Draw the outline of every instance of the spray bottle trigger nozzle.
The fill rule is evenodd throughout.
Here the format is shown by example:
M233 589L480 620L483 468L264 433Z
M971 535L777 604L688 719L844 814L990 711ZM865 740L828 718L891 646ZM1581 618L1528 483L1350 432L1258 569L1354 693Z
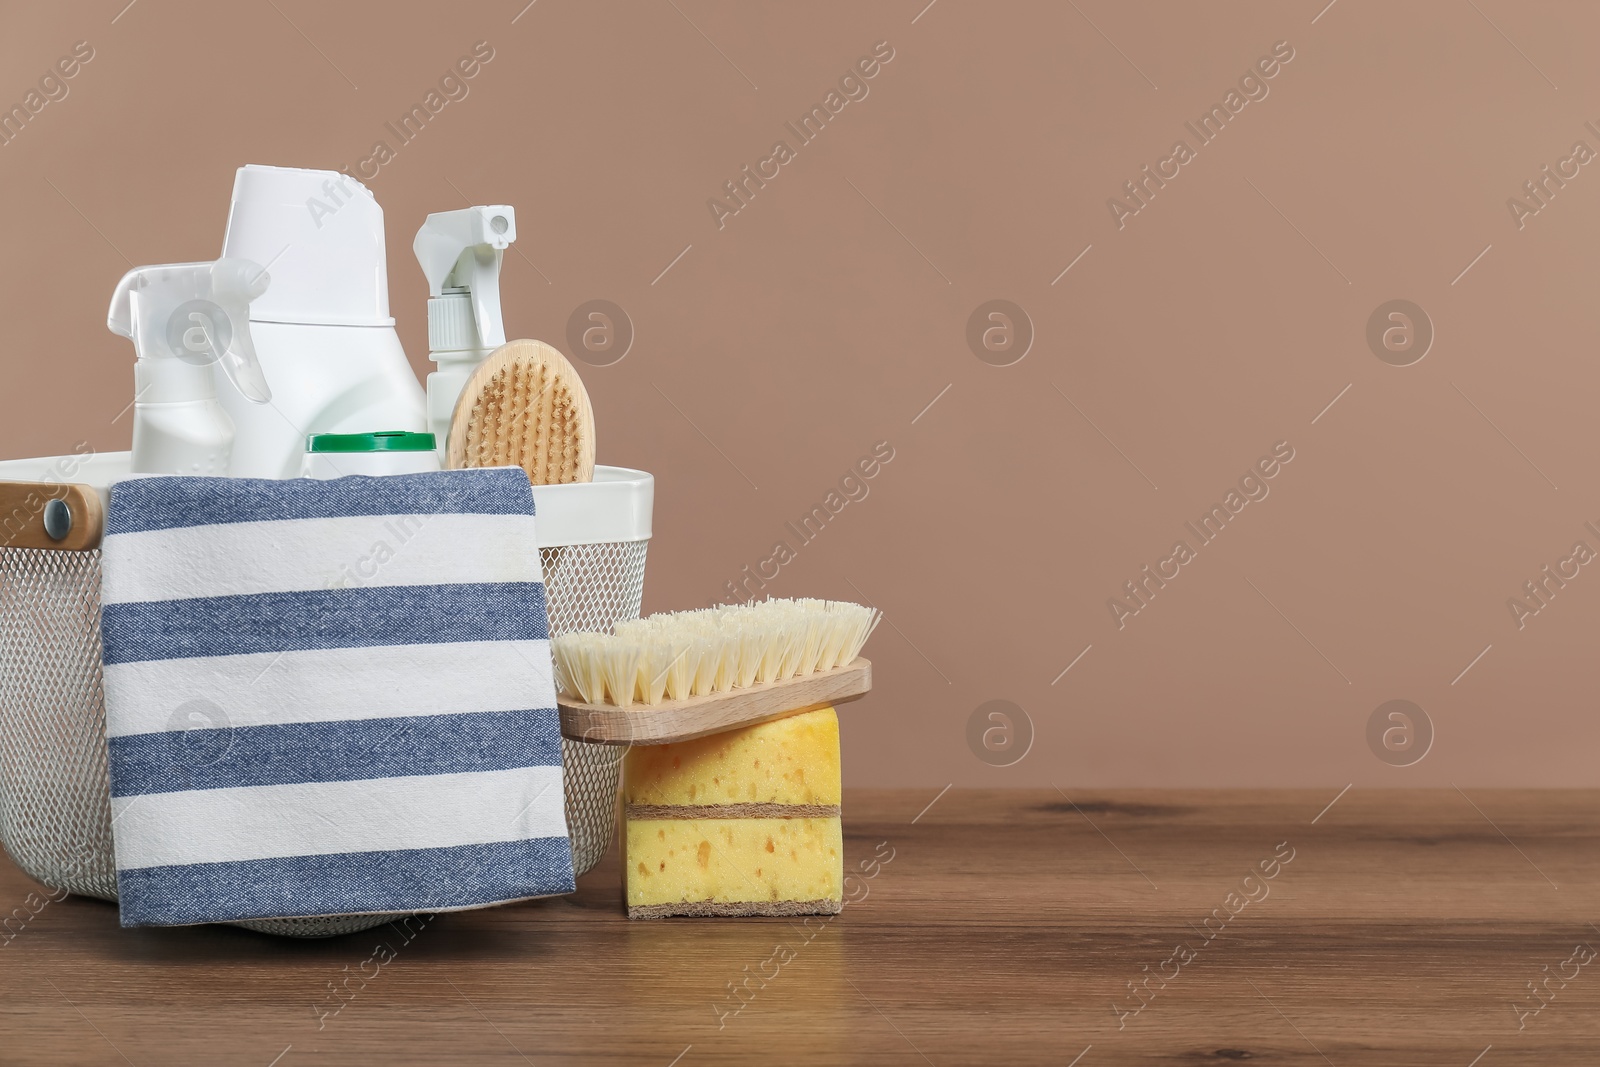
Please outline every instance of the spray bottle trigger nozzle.
M177 359L196 365L218 363L243 396L256 403L269 403L271 394L255 352L249 325L250 302L263 294L271 282L265 270L252 261L227 257L218 261L140 267L128 272L115 287L107 320L110 331L133 339L139 359Z
M509 205L480 205L429 215L417 234L412 248L429 283L430 297L468 295L478 349L493 349L506 342L500 304L499 275L504 250L516 240L515 213ZM436 306L430 302L430 319Z
M270 277L265 269L251 261L237 258L222 258L213 263L211 274L212 298L232 322L232 342L214 351L228 377L247 400L262 404L270 402L271 393L255 350L249 326L249 304L265 293L270 284Z

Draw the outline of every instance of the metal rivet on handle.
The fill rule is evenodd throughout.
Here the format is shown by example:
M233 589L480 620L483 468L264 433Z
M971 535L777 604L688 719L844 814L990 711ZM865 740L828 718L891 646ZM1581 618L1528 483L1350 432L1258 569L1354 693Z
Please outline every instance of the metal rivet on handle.
M73 523L73 516L70 508L64 500L52 499L46 503L43 514L44 531L52 540L60 541L66 538L71 531Z

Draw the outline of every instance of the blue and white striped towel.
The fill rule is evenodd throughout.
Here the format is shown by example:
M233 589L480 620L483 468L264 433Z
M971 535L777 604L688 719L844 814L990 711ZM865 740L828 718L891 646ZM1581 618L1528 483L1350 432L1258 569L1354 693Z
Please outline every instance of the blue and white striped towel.
M103 551L102 627L115 853L123 925L176 925L261 918L460 909L573 891L575 885L564 813L562 757L531 490L526 475L514 469L290 481L182 477L137 478L113 486Z

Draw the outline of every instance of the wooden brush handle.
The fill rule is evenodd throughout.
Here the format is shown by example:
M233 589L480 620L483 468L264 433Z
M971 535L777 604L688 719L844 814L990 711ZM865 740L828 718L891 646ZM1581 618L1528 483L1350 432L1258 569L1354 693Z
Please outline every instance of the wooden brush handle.
M99 547L103 533L104 509L99 494L93 487L80 484L0 481L0 548L22 548L85 551Z
M587 704L558 697L562 734L569 739L611 745L655 745L691 740L739 727L755 725L865 696L871 687L871 662L859 657L846 666L776 682L654 705L635 704L626 710L609 704Z

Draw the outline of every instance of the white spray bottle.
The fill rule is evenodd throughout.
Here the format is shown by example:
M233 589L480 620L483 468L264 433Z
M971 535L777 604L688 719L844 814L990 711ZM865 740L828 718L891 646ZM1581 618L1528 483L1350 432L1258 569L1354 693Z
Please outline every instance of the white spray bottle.
M465 382L488 355L506 342L500 304L499 277L504 250L516 239L514 210L508 205L490 205L430 214L417 234L412 248L429 283L430 299L428 305L430 359L438 365L427 381L428 422L442 454L446 447L452 414Z
M266 405L272 397L254 350L249 321L251 301L266 292L270 278L258 264L247 260L225 258L217 261L140 267L125 274L114 290L107 321L110 331L132 339L137 353L131 472L136 473L227 476L235 433L233 422L218 399L213 365L219 365L242 397L254 405Z

